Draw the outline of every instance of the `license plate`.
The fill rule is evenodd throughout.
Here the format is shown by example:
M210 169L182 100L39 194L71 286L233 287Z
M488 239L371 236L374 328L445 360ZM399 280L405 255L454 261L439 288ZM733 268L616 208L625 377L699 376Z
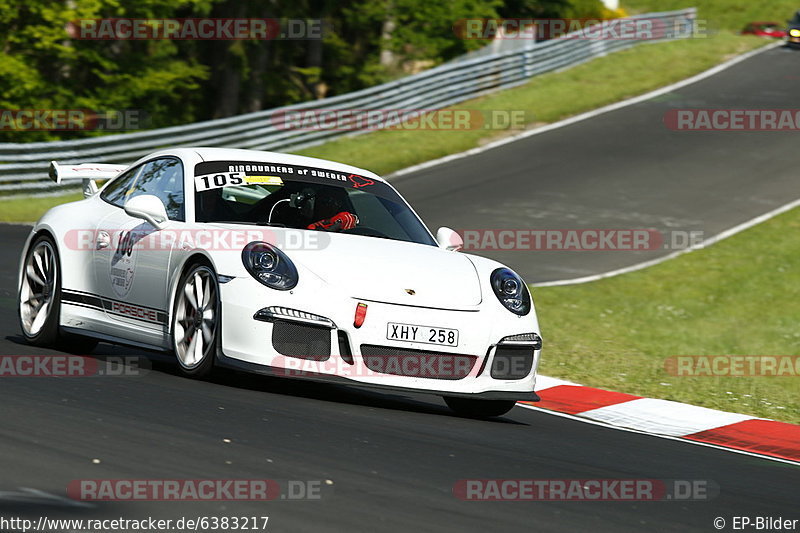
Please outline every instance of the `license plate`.
M387 325L387 330L386 339L393 340L424 343L448 346L458 347L459 331L455 329L389 322Z

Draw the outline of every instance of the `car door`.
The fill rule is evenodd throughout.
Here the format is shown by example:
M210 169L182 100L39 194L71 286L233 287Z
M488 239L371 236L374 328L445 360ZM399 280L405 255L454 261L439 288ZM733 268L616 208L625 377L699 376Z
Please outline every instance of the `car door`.
M94 264L97 289L108 317L116 323L117 333L132 340L153 344L162 344L166 338L168 307L168 275L170 258L174 239L168 238L185 222L183 168L180 159L172 157L162 157L147 162L137 167L132 178L116 187L102 193L100 197L118 207L100 221L95 233L97 239ZM138 195L152 195L158 197L164 205L169 219L161 230L142 219L130 216L124 210L125 203Z

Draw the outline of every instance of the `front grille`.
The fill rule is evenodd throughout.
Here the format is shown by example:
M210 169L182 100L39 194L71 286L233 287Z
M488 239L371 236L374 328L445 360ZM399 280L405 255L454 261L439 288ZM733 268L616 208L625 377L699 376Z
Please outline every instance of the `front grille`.
M527 377L530 373L532 368L534 355L534 350L532 346L512 346L498 345L491 367L491 377L495 379L515 380Z
M329 359L331 352L331 329L323 327L275 320L272 331L272 343L275 350L283 355L303 359L319 361L325 361Z
M476 356L417 350L362 344L361 351L365 366L371 370L382 374L399 375L409 377L454 380L462 379L470 373L477 359Z

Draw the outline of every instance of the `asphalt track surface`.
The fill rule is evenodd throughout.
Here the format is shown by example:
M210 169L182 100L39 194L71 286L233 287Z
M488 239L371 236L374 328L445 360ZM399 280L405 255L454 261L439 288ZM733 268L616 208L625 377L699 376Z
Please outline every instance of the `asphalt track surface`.
M662 123L665 113L673 109L765 109L796 108L800 91L800 54L780 48L764 52L712 77L656 98L587 120L413 174L398 177L392 182L431 227L447 226L457 229L561 230L566 229L654 229L664 232L703 231L706 238L800 197L796 157L799 138L797 132L698 132L672 131ZM516 269L529 283L569 279L605 272L667 254L673 250L662 248L651 251L490 251L483 253ZM675 244L680 247L683 233L675 233ZM671 245L672 237L667 237L664 245Z
M0 388L0 517L169 518L208 516L270 516L268 531L715 531L713 519L723 517L730 532L733 516L798 518L799 467L706 447L601 427L520 408L493 422L454 417L437 397L272 379L226 372L208 383L179 378L171 360L102 343L92 355L101 360L110 355L147 356L152 369L140 377L47 379L27 378L3 379ZM671 95L399 180L398 185L429 222L461 227L606 227L702 225L707 232L717 232L797 197L795 134L681 134L664 131L660 118L669 107L791 107L800 91L800 55L775 50L749 60L720 75ZM475 478L596 479L700 479L719 487L719 494L707 501L615 502L464 502L452 496L456 481ZM322 481L321 500L256 502L106 502L79 506L64 497L67 484L78 479L257 479ZM15 279L18 254L28 227L0 227L0 354L57 354L21 343L15 311ZM589 274L644 259L631 253L499 255L534 280Z

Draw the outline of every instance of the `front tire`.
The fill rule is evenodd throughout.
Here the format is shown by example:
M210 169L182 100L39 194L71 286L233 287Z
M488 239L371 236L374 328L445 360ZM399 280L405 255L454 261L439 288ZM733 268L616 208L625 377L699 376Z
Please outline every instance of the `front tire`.
M216 273L206 264L194 264L183 274L177 288L172 327L172 344L181 373L187 377L200 378L210 375L214 366L219 326L219 291Z
M468 398L444 396L445 404L460 416L483 419L502 416L509 412L513 408L516 403L514 400L487 400Z

